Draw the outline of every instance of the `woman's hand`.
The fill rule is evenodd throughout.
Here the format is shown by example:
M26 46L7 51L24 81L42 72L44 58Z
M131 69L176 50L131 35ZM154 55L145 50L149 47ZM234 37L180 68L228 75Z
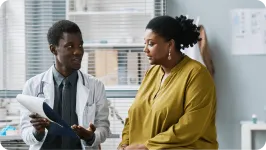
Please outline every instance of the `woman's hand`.
M125 150L125 148L129 145L124 145L126 144L122 145L121 146L116 149L118 150Z
M126 147L125 146L125 150L148 150L148 149L145 145L141 144L136 144L138 145L130 145Z

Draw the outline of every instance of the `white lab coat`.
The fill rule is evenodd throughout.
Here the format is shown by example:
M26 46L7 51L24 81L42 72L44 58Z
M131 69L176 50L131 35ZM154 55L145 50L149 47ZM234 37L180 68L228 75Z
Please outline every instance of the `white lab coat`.
M85 141L81 140L83 150L92 149L98 149L98 145L106 140L106 139L110 134L110 123L108 119L109 112L105 90L103 83L90 75L83 73L85 83L84 87L81 72L77 72L79 77L77 83L76 106L76 111L78 118L79 125L83 126L84 128L88 128L90 122L96 126L95 137L95 142L90 146L86 145ZM52 70L53 65L49 70L30 79L26 83L23 90L23 94L28 95L35 96L39 93L41 81L44 81L43 90L46 101L51 108L53 108L54 102L54 84ZM33 126L31 125L29 116L30 112L24 108L22 108L21 111L20 125L22 138L25 143L30 146L30 150L39 150L41 147L45 139L47 134L47 129L45 132L45 136L43 140L39 142L33 135Z

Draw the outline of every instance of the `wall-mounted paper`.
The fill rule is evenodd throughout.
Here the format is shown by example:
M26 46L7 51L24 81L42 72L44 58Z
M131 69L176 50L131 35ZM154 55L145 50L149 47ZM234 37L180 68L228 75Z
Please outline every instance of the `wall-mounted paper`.
M232 24L232 54L235 55L255 55L266 54L266 9L236 9L231 12L232 16L231 20Z

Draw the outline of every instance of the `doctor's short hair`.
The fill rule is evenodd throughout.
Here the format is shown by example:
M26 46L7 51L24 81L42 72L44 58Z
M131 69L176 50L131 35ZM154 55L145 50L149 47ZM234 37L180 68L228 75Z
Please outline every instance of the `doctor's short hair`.
M170 16L162 16L156 17L149 21L149 22L146 27L146 29L150 29L155 33L162 37L167 41L170 41L172 38L175 42L175 47L177 51L190 47L193 47L197 42L201 40L199 36L200 36L200 27L198 27L194 24L193 23L193 19L189 19L182 15L180 17L176 17L174 18Z
M49 29L47 34L47 38L49 45L54 45L58 46L59 42L59 41L62 37L64 32L65 33L80 33L81 35L81 31L77 24L71 21L67 20L61 20L57 22L52 25Z

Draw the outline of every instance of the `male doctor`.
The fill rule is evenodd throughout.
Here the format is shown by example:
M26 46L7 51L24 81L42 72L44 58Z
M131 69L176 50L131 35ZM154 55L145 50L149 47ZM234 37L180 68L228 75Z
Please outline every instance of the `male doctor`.
M21 111L21 121L20 125L22 138L26 144L30 145L30 150L47 149L84 149L98 149L100 144L106 140L110 133L109 129L110 125L108 118L109 114L105 90L103 83L90 75L83 73L79 70L81 66L81 62L84 52L82 34L78 26L73 22L66 20L62 20L55 23L49 30L47 36L49 44L50 50L56 59L55 64L53 65L45 72L35 76L28 80L25 85L23 90L23 94L33 96L44 97L49 106L60 115L67 124L70 125L80 138L75 138L56 136L49 134L49 122L46 118L42 118L37 114L32 114L27 110L23 108Z

